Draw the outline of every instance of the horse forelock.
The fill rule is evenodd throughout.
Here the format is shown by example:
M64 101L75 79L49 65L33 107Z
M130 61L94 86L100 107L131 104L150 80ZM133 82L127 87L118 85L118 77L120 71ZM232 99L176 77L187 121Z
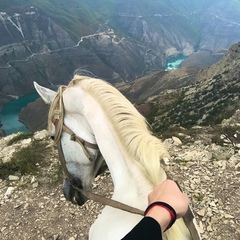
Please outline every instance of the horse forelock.
M162 170L160 166L160 160L164 157L169 157L168 153L161 140L152 135L149 129L149 127L145 119L137 110L130 101L126 98L115 88L108 83L102 80L88 77L75 75L71 82L69 83L68 87L78 84L81 88L97 100L100 105L117 133L122 146L131 157L140 167L148 179L155 185L163 180L162 177Z

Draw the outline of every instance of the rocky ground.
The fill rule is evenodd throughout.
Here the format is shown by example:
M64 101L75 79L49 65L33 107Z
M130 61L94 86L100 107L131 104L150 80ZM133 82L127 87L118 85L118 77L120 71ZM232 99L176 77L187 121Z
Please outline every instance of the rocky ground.
M188 194L191 200L191 205L195 214L201 233L203 239L211 240L240 239L240 210L239 206L240 200L239 180L240 168L240 153L238 144L233 144L226 139L225 144L221 146L212 142L208 134L201 128L197 130L200 134L194 137L180 132L175 137L166 139L165 143L171 155L171 158L168 164L164 166L168 174L173 178L178 181L184 192ZM83 240L88 239L88 232L91 225L101 210L103 205L90 201L81 207L66 201L61 192L61 181L59 181L59 166L57 158L56 150L50 139L46 138L45 131L35 133L34 138L39 139L47 144L44 153L46 162L44 166L38 162L36 163L38 170L33 174L20 175L19 173L15 173L8 176L6 180L0 180L0 239L7 240L23 240L27 239L44 240L74 240L79 239ZM11 146L6 146L7 142L14 137L12 135L4 138L0 139L0 158L2 162L6 162L12 156L13 152L22 147L26 147L30 144L33 138L29 138L12 144ZM113 188L110 175L107 171L95 179L93 191L109 197Z

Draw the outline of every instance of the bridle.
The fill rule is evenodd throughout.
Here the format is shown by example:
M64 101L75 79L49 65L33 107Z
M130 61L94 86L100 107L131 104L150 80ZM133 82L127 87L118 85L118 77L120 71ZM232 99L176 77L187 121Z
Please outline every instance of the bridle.
M69 181L71 185L74 189L82 194L87 198L100 203L129 212L135 214L144 215L144 211L141 210L122 203L115 200L110 199L79 188L73 185L72 177L68 170L62 148L61 142L61 138L62 132L67 132L70 136L70 140L78 143L81 147L85 155L90 161L94 161L93 160L87 150L86 147L97 150L99 149L97 144L91 143L78 136L69 128L65 125L63 121L64 115L64 107L62 94L66 88L65 86L60 86L58 90L57 94L53 101L55 108L52 113L49 117L49 124L53 123L55 127L55 131L54 142L56 143L58 151L59 159L63 172L64 179Z
M71 180L71 176L67 168L66 163L62 149L61 142L62 141L59 141L55 144L57 144L58 154L59 154L59 158L63 171L63 173L65 180L68 179L71 185L74 189L82 194L87 198L97 202L99 202L105 205L107 205L126 211L136 214L144 215L144 211L137 209L122 203L102 196L91 192L86 191L75 186L73 184ZM98 146L90 143L77 136L67 127L63 125L62 131L64 131L70 134L70 138L72 141L76 141L82 148L87 158L91 161L93 161L93 160L89 154L86 149L86 147L89 147L94 149L98 149ZM57 127L57 123L55 126Z

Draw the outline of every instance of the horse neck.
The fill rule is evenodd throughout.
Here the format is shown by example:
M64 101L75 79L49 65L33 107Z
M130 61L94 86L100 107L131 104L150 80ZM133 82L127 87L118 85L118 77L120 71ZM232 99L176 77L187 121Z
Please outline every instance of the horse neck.
M112 138L111 144L103 146L99 146L107 164L113 181L114 186L114 190L112 198L121 202L138 208L144 210L147 205L147 197L152 188L150 184L146 179L139 168L130 157L121 150L121 145L118 145L116 139Z
M96 141L103 156L107 164L110 171L114 186L113 200L114 199L121 201L127 204L134 203L135 206L144 209L147 204L147 196L152 188L150 184L143 175L140 170L136 163L130 157L126 150L124 150L116 132L97 102L90 96L84 98L84 101L92 107L86 108L84 114L95 136ZM90 110L94 108L94 112Z
M153 187L150 183L145 177L139 168L133 160L126 157L122 167L125 171L126 172L121 175L115 167L112 171L113 175L117 175L116 186L117 186L115 190L114 191L113 198L114 198L121 201L133 206L138 207L138 208L143 210L146 208L147 204L147 197L149 193Z

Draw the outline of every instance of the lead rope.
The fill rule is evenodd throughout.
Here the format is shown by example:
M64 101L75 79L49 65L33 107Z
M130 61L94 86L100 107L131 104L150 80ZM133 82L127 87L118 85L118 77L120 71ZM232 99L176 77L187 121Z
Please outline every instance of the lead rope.
M144 211L141 210L122 203L112 199L107 198L97 194L83 190L78 188L73 185L71 185L74 189L82 194L87 198L90 200L92 200L118 209L143 216L144 216ZM193 240L201 240L201 238L195 224L196 224L194 221L194 215L191 208L188 205L188 209L185 215L182 217L186 226L188 229ZM180 185L176 182L178 186Z

